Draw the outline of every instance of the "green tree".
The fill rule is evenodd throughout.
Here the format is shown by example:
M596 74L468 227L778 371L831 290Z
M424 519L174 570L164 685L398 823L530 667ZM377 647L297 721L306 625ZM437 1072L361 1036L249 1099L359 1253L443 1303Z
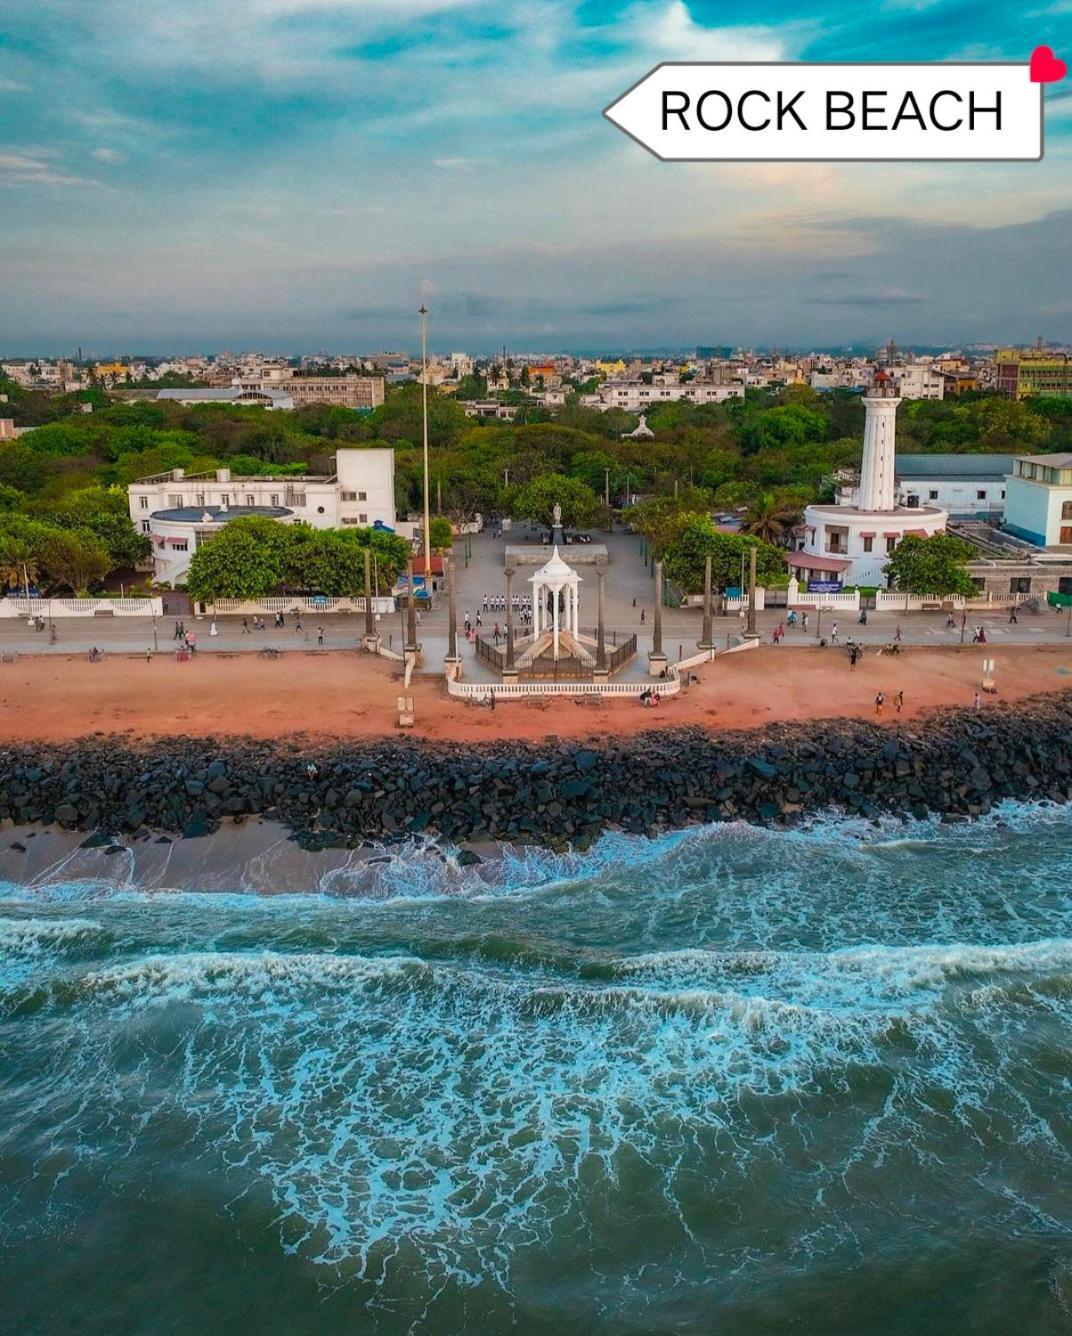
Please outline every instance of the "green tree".
M67 588L76 596L85 595L91 585L103 579L113 567L105 543L95 536L84 531L52 528L43 540L40 552L40 565L52 585Z
M975 554L975 548L955 535L939 533L926 538L909 535L903 537L887 561L885 571L890 585L909 593L940 596L973 594L975 587L965 565Z
M584 528L597 523L601 513L601 503L593 490L584 483L561 474L546 474L532 480L519 490L513 504L513 514L517 517L548 525L552 524L554 504L561 505L562 521L565 526Z
M286 568L288 540L287 527L263 516L239 517L227 523L220 532L198 547L190 562L187 587L192 597L199 602L210 602L217 598L260 598L271 594L282 585Z
M431 547L435 550L442 551L449 549L453 541L453 529L450 520L445 517L433 517L430 522L430 531L429 538Z
M768 544L783 545L792 529L801 519L800 508L767 493L756 503L749 508L744 518L744 531Z
M131 567L150 553L150 542L147 536L137 531L130 518L125 489L94 486L65 492L56 502L37 504L43 518L63 528L83 531L95 536L105 544L113 567Z
M686 524L666 555L665 570L668 577L686 593L697 593L703 590L705 561L708 554L712 556L713 586L720 591L740 583L742 556L747 566L751 547L757 550L757 579L762 585L783 582L787 571L783 555L779 549L746 535L720 533L708 518L696 515Z

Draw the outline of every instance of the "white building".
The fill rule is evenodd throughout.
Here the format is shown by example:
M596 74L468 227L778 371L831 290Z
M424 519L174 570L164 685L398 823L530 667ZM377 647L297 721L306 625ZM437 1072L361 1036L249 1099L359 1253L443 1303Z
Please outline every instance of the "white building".
M227 467L205 474L187 475L180 469L140 480L128 488L130 515L136 528L149 536L153 546L154 579L157 583L175 585L185 580L193 552L231 519L244 515L264 515L283 523L306 523L317 529L376 526L396 529L393 449L341 449L335 458L336 472L329 476L233 477Z
M890 366L889 371L902 399L943 400L945 387L945 378L927 362Z
M1005 527L1012 533L1038 547L1072 547L1072 452L1043 455L1014 457L1012 475L1007 480Z
M582 403L603 410L618 408L630 412L652 409L660 404L684 400L698 404L720 403L730 399L744 397L745 389L742 383L720 384L696 380L685 382L667 380L650 384L642 380L609 380L600 386L596 394L582 397Z
M209 404L226 404L257 407L273 410L291 410L295 406L292 397L284 391L276 389L244 388L234 386L230 387L163 389L157 392L157 400L176 402L186 406Z
M895 492L897 505L914 509L924 506L936 506L955 518L968 518L998 521L1004 515L1007 478L1013 471L1013 456L1001 454L897 454L895 458ZM851 469L839 472L835 496L839 505L856 506L860 504L860 475Z
M803 548L786 556L792 572L802 580L870 586L884 586L886 562L904 535L924 537L946 530L947 514L943 509L932 505L900 506L896 498L895 436L896 413L901 399L889 374L879 370L864 400L866 417L859 491L852 504L812 505L805 510L805 536Z

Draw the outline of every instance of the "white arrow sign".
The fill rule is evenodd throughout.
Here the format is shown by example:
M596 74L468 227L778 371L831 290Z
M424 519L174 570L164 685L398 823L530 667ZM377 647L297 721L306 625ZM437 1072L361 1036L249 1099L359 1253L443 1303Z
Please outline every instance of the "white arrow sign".
M670 63L660 64L607 108L604 115L661 160L704 161L1038 160L1043 154L1043 84L1032 81L1028 62L947 63Z

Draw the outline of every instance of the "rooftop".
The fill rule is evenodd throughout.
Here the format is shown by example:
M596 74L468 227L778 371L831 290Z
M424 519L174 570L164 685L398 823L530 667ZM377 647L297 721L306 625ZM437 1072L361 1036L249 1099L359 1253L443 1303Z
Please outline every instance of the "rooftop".
M1072 468L1072 453L1068 452L1037 455L1018 455L1014 458L1023 461L1033 463L1056 469L1063 469Z
M1012 473L1014 456L1005 454L896 454L895 471L899 479L958 479L970 481L998 481Z
M293 515L293 511L283 507L261 506L239 506L224 508L220 506L189 506L152 512L152 518L170 522L187 523L225 523L235 518L258 516L277 519Z

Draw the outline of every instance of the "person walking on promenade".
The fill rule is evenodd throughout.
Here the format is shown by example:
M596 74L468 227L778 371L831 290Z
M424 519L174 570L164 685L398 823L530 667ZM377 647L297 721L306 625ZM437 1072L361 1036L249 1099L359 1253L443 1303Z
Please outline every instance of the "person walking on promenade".
M875 701L875 713L876 717L882 717L885 702L883 693L879 692L876 696Z
M640 616L640 623L643 625L646 619L645 613L645 609L641 607Z
M894 699L895 709L897 714L901 714L904 703L904 693L903 689L898 691Z
M145 652L145 656L147 664L152 662L152 648L147 647Z
M248 618L244 617L243 616L241 632L243 635L247 635L251 634Z
M471 628L472 622L470 614L467 609L464 613L463 621L466 632Z
M181 621L177 619L174 628L173 639L177 640L182 638L183 633L183 629Z
M897 625L895 629L894 638L894 642L900 644L902 637L902 633L900 625Z
M803 632L806 632L808 628L808 614L806 611L802 613L801 620L801 628Z
M836 620L832 623L830 635L831 643L837 643L838 639L838 624Z
M317 640L318 646L324 646L324 627L321 625L317 625Z
M215 618L213 618L210 627L210 637L218 637L219 631Z
M1009 617L1008 620L1010 624L1018 624L1018 621L1015 604L1010 609Z
M956 629L956 621L952 612L948 612L945 625L947 629Z
M301 614L297 614L295 622L295 632L301 634L303 627L300 615Z

